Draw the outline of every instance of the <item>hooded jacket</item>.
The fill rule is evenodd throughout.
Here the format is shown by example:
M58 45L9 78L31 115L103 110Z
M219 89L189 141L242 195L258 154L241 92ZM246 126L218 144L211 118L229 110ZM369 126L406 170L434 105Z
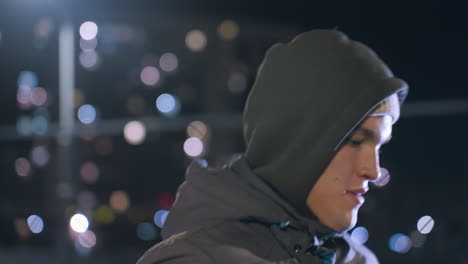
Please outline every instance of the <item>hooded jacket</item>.
M300 35L287 44L277 44L269 49L261 65L244 110L244 133L247 151L232 163L221 168L203 168L195 162L188 169L185 181L178 190L177 198L162 230L163 241L152 248L139 260L138 264L217 263L377 263L376 257L366 247L353 243L347 234L337 233L321 224L304 203L309 192L344 140L380 102L397 93L401 103L406 96L407 86L405 82L394 77L388 67L364 44L350 40L347 36L337 30L314 30Z

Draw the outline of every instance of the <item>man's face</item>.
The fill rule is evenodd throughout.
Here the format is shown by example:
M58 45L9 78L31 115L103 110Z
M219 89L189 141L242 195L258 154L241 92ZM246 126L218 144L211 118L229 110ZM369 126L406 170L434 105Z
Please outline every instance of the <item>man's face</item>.
M319 178L311 190L306 201L307 205L318 218L321 223L338 232L343 232L354 227L356 223L358 210L364 201L363 195L368 189L368 182L376 180L380 175L379 154L379 150L381 146L390 140L392 129L392 121L390 116L387 115L383 116L372 116L367 118L351 135L336 154L323 173Z

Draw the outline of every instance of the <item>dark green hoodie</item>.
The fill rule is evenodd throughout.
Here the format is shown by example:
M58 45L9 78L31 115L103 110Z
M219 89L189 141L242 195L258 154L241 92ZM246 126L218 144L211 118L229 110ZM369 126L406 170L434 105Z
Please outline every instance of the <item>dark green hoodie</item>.
M247 146L246 159L254 173L262 178L298 210L307 215L309 211L305 204L306 198L312 187L333 157L336 151L347 136L379 103L396 92L402 104L407 92L407 84L402 80L394 77L390 70L373 51L363 44L349 39L345 34L335 30L314 30L300 35L287 44L277 44L269 49L259 69L257 77L245 106L244 117L244 133Z

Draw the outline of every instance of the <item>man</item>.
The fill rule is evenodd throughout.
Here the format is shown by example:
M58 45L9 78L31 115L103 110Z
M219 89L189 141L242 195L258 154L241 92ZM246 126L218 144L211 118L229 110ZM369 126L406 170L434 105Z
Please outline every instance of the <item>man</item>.
M162 231L163 241L152 248L139 260L138 264L219 263L379 263L370 250L351 241L345 232L355 226L358 212L371 181L378 179L380 172L378 151L391 137L392 126L399 118L400 106L407 93L407 83L394 77L388 67L364 44L350 40L347 36L337 30L314 30L300 35L287 44L276 44L267 52L245 106L244 115L244 134L247 147L246 152L233 162L222 168L203 168L195 162L188 169L185 182L180 186L176 201Z

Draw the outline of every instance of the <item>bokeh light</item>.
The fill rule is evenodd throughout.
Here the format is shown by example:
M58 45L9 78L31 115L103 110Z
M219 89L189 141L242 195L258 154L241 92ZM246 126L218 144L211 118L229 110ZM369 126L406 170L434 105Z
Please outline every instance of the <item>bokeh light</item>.
M93 51L97 48L97 44L98 44L97 38L94 38L90 40L80 39L80 48L84 51Z
M33 147L30 154L30 158L33 164L39 167L43 167L44 166L48 163L49 159L50 156L46 146L42 145L38 145L38 146Z
M190 137L194 137L198 138L202 140L208 137L208 126L204 123L200 121L192 121L187 128L187 135Z
M27 220L28 226L32 233L37 234L42 232L44 228L44 223L41 217L37 215L32 215L27 218Z
M389 239L389 248L393 251L400 253L406 253L410 250L412 246L412 242L410 238L404 234L398 233L394 235Z
M119 190L111 193L109 201L109 203L111 207L115 212L120 213L125 213L128 209L130 206L130 200L129 196L125 191Z
M160 208L161 209L170 210L175 200L175 198L173 194L168 192L164 192L159 194L158 194L155 200L156 207Z
M222 39L227 41L235 39L239 33L239 26L234 21L230 20L223 20L219 25L217 29L218 36Z
M247 86L247 79L244 74L238 73L233 73L229 76L227 84L229 91L235 94L237 94L241 93L246 90Z
M151 223L145 222L137 225L137 228L136 233L139 239L146 241L148 241L156 239L156 235L157 235L155 227L151 224Z
M418 248L423 246L427 238L427 236L423 234L422 234L417 230L411 231L410 238L412 242L413 247Z
M85 105L80 106L77 112L78 119L83 123L86 124L90 124L94 122L96 118L96 111L95 107L89 104L85 104Z
M31 71L21 71L18 78L18 87L22 89L31 89L38 86L38 79L37 74Z
M91 210L96 206L96 202L97 202L96 196L93 192L89 191L80 191L77 196L77 202L78 206L84 210Z
M49 121L45 116L39 115L34 117L33 117L31 121L31 129L34 134L41 135L45 135L47 132L49 128Z
M167 210L158 210L154 215L154 219L153 217L154 222L157 226L161 228L163 227L167 217L169 213L169 211Z
M96 70L99 65L100 59L99 54L94 50L90 50L92 51L82 51L79 56L79 61L81 66L86 69L89 70Z
M99 176L99 169L97 165L94 162L88 161L82 164L80 168L80 174L81 178L84 182L88 184L92 184L96 182Z
M47 17L43 17L45 18L41 18L35 25L34 30L36 36L40 38L44 38L49 36L53 31L55 27L55 25L53 21L49 18Z
M17 92L17 96L16 97L18 104L18 106L22 109L28 109L31 105L32 90L29 88L24 88L20 87Z
M125 139L129 144L136 145L140 144L145 140L146 136L146 129L143 123L139 121L129 121L124 127L124 137Z
M351 239L357 243L362 245L363 244L367 242L369 236L368 231L365 227L357 227L352 231L351 235Z
M28 116L22 115L24 116L20 116L17 120L16 126L16 130L19 135L26 136L30 135L32 133L32 129L31 125L32 122L30 117Z
M46 103L47 99L47 93L45 89L41 87L37 87L33 89L32 88L31 99L31 103L34 105L39 107L44 105Z
M30 175L31 171L31 165L29 161L25 158L21 157L15 160L15 170L17 174L18 175L24 177Z
M20 238L25 239L31 236L32 234L32 233L25 218L16 218L13 223L15 230L17 234Z
M96 244L97 239L95 233L90 230L88 230L84 232L79 234L78 236L78 240L81 245L82 246L86 248L91 248L95 246Z
M115 219L115 212L108 206L106 205L102 205L98 207L94 214L94 218L96 221L97 222L103 224L107 224L112 223Z
M178 59L176 55L171 53L164 53L160 58L159 62L161 69L167 72L171 72L177 69L178 65Z
M85 258L89 257L92 251L92 248L88 248L83 246L80 242L79 239L76 239L74 243L74 247L77 254L79 256L83 258Z
M198 138L194 137L189 137L184 143L183 148L185 153L189 156L193 157L197 157L201 155L203 153L204 149L204 145L202 141Z
M208 167L208 161L205 159L197 159L195 160L201 167L206 168Z
M177 97L167 93L164 93L159 96L156 100L156 106L159 112L162 114L166 116L173 116L179 113L180 109L180 103Z
M90 40L96 37L98 33L98 27L95 22L90 21L86 21L88 22L85 22L81 25L79 30L81 38L82 38L85 40Z
M432 217L431 217L427 215L420 218L417 223L417 227L418 231L422 234L427 234L431 232L433 228L435 223Z
M377 180L373 181L374 184L379 187L382 187L388 184L391 178L389 171L385 168L381 167L380 169L381 173L380 177Z
M70 220L70 226L74 232L82 233L85 232L88 228L89 227L89 223L88 218L84 215L80 213L77 213L72 216Z
M153 66L147 66L143 68L140 74L140 79L145 85L150 86L155 86L158 82L160 79L160 74L157 68Z
M95 149L96 152L101 155L108 155L112 153L113 151L113 144L111 138L108 136L102 136L104 137L100 137L96 140Z
M188 48L192 51L195 52L199 52L205 49L205 48L207 44L207 38L205 33L199 30L194 30L190 31L186 34L185 43Z

